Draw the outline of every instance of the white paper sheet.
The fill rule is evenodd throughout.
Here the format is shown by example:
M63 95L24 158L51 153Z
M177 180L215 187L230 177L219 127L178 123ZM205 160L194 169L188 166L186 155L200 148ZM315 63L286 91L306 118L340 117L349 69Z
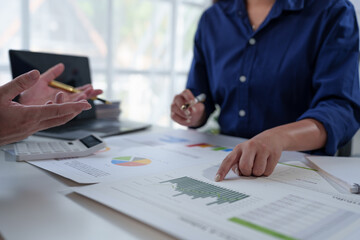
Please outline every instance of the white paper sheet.
M330 194L324 194L265 178L252 178L231 176L225 181L219 183L209 180L207 170L217 168L217 163L213 161L195 166L152 176L139 177L128 181L121 181L77 188L76 192L88 197L131 216L182 239L331 239L345 239L352 236L360 236L360 198L356 201L347 198L339 199ZM282 170L275 174L283 181L279 174L287 168L288 174L292 166L282 165Z
M319 156L307 156L307 159L315 165L319 169L327 173L335 179L337 179L346 183L350 186L354 184L360 185L360 158L352 157L341 157Z
M245 140L237 138L224 136L216 136L200 133L193 131L174 130L157 133L148 133L118 136L104 139L109 149L88 157L71 159L55 160L29 161L29 163L67 178L79 183L86 184L104 182L108 182L170 170L182 167L195 165L205 161L216 160L221 162L237 143ZM130 166L125 162L131 162L140 163L136 166ZM118 163L122 161L125 163Z

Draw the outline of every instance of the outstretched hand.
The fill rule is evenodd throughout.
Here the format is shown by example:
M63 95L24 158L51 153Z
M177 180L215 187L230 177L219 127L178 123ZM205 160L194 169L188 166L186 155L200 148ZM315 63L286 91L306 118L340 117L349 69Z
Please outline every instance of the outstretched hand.
M19 103L26 105L41 105L46 103L50 99L54 99L56 95L60 90L49 86L50 82L60 76L64 70L64 65L60 63L47 70L47 71L40 76L40 80L36 82L33 86L28 89L24 90L20 95ZM91 84L88 84L78 88L82 92L74 93L64 92L63 101L66 102L72 102L81 100L85 99L90 99L102 93L102 90L96 89L94 90Z
M88 110L92 107L85 99L77 102L70 102L64 103L64 93L53 92L54 97L52 101L43 99L44 103L41 105L25 105L11 101L19 94L35 86L40 80L40 74L38 70L33 70L18 77L12 81L0 87L0 145L2 145L21 140L38 131L48 128L64 124L73 118L84 110ZM31 97L38 97L35 95Z

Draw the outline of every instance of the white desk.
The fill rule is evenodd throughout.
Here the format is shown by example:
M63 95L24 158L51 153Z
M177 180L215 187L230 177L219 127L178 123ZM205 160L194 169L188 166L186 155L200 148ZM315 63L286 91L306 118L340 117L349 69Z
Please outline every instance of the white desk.
M172 239L174 238L138 221L79 195L68 191L68 187L76 186L80 186L73 182L64 178L33 166L25 162L17 162L5 155L3 151L0 151L0 237L11 240L16 239L92 239Z
M71 192L68 187L81 186L71 181L46 171L24 162L17 162L13 159L6 158L4 152L0 150L0 234L6 239L113 239L174 239L174 238L156 229L142 223L96 202ZM153 133L163 129L155 127L146 131ZM30 140L36 139L32 136ZM128 200L128 203L134 203ZM150 209L145 206L144 209ZM145 133L143 131L138 134Z

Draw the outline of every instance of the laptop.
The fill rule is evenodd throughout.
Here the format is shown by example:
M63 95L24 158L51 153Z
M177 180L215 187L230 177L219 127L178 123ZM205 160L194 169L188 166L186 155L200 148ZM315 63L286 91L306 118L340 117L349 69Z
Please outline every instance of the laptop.
M9 50L10 63L11 67L12 77L15 78L20 75L29 71L36 69L43 73L51 67L59 63L63 63L65 66L65 70L56 80L72 86L77 87L91 83L91 77L88 57L82 56L67 55L17 50ZM35 135L70 140L79 139L91 134L95 134L101 137L111 136L145 129L151 126L150 124L131 121L112 119L100 119L96 117L96 106L92 100L88 100L92 107L92 109L83 112L73 119L64 125L37 132Z

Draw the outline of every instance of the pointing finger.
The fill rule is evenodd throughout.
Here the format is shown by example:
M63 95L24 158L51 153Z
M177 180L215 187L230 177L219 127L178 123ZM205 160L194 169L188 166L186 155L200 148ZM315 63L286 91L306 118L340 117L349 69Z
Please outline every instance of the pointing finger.
M237 155L235 150L234 148L233 152L228 155L223 161L215 177L215 181L218 182L223 180L229 171L233 166L235 164L238 162L238 154ZM238 153L240 154L242 153L240 152Z

